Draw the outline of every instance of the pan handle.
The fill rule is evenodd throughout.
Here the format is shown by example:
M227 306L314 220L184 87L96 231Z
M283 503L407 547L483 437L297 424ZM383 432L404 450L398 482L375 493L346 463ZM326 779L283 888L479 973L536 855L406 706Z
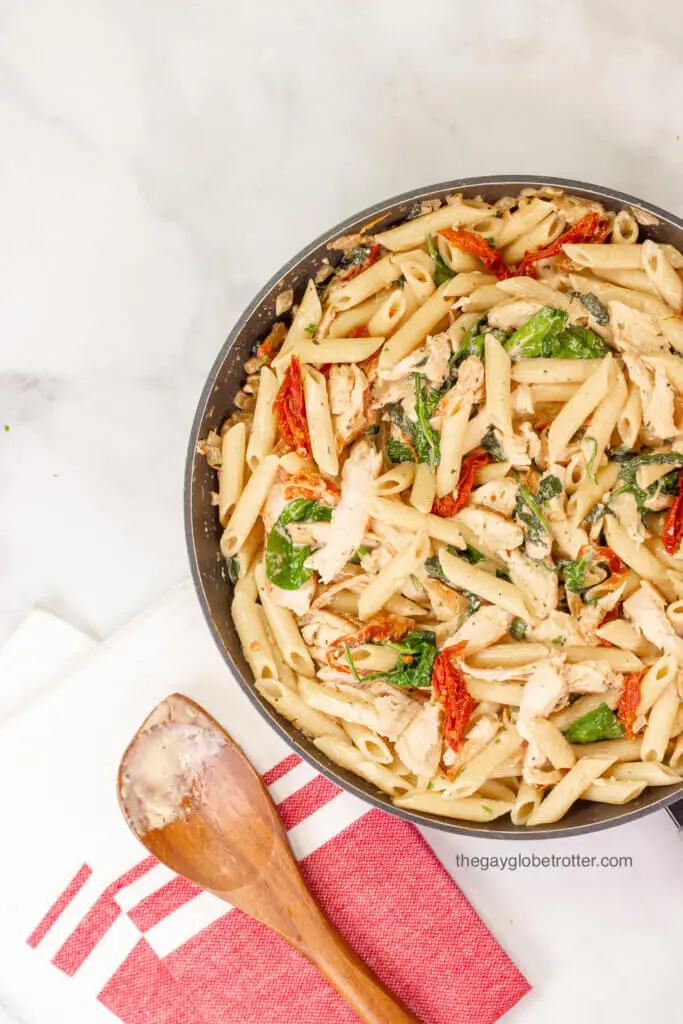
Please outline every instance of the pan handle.
M680 799L669 804L666 808L667 811L679 831L683 831L683 798Z

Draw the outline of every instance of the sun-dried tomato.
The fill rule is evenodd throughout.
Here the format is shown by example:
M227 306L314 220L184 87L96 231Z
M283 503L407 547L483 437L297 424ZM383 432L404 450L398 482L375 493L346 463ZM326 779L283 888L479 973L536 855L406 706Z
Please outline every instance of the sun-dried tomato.
M457 752L461 744L476 702L467 689L464 675L453 663L452 658L462 652L467 645L463 642L444 649L439 654L434 663L432 675L432 685L444 711L443 735L450 748Z
M348 645L353 648L371 641L378 642L386 641L399 642L415 625L415 621L405 616L386 615L369 622L354 634L347 635L335 641L334 646Z
M633 727L636 719L641 696L641 680L645 670L630 674L625 677L622 693L617 706L617 715L624 728L628 738L634 738Z
M282 440L287 448L296 452L304 458L310 458L312 453L309 430L306 415L301 365L298 357L292 356L277 394L274 405L279 424Z
M600 213L593 213L585 216L566 231L559 235L555 241L525 254L517 269L517 274L523 276L534 276L536 272L534 265L539 261L552 258L562 253L564 245L591 242L600 242L604 241L609 230L609 222L602 220Z
M683 537L683 471L679 474L678 483L678 489L677 494L667 516L662 536L663 543L666 550L670 555L674 555Z
M611 548L604 546L583 545L578 552L578 557L581 558L588 554L593 554L597 560L605 563L608 567L611 575L621 575L628 572L628 568Z
M502 280L514 275L514 271L506 265L500 254L488 243L484 237L473 232L448 228L437 232L452 245L460 250L476 257L500 280Z
M432 506L431 513L441 517L449 518L455 515L466 505L473 487L476 472L490 462L490 454L483 450L477 450L468 455L463 459L455 492L436 499Z

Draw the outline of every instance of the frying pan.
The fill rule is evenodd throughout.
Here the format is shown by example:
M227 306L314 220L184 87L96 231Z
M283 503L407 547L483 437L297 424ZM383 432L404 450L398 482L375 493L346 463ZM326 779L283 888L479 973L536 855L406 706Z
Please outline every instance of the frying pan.
M647 788L638 799L623 807L579 801L559 823L529 829L500 819L490 823L468 823L396 808L384 793L324 756L298 729L278 714L253 688L253 675L245 660L230 614L232 589L219 548L220 528L210 494L216 489L216 474L197 452L197 442L221 424L234 408L234 399L244 380L244 363L275 321L275 300L281 291L292 288L298 300L326 256L334 261L334 253L327 249L329 241L358 231L372 219L376 232L400 222L414 203L460 192L467 199L480 195L491 202L527 187L558 186L573 194L600 202L608 209L617 210L634 206L655 215L661 223L641 230L642 235L683 248L683 220L632 196L583 182L539 176L492 176L453 180L398 195L362 211L327 231L294 256L261 290L235 324L214 363L200 397L191 432L185 473L185 531L193 579L207 624L234 678L261 714L294 750L332 781L363 800L404 819L464 835L479 835L500 839L535 839L577 835L626 823L667 805L676 823L683 826L683 781L672 786Z

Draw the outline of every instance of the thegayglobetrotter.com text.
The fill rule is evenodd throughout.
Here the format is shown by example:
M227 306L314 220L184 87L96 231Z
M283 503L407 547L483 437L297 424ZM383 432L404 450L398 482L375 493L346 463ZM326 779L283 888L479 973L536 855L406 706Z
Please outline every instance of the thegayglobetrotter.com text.
M455 855L456 867L476 870L509 872L532 869L564 869L569 868L592 869L627 869L633 867L633 857L626 855L621 856L615 855L585 855L576 853L566 854L540 854L533 852L505 855L471 855L460 853Z

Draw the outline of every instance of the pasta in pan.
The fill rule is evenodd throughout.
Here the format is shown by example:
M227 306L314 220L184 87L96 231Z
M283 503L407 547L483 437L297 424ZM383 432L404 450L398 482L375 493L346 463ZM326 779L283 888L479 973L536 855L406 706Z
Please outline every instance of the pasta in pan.
M578 800L625 805L649 786L673 785L683 778L683 386L683 254L651 240L630 211L611 212L578 197L527 191L494 204L451 197L376 235L354 236L323 283L309 282L299 304L277 322L245 366L246 381L222 430L200 446L218 473L216 502L229 578L234 585L233 618L259 693L307 734L328 757L377 786L401 807L482 823L506 815L520 828L557 822Z

